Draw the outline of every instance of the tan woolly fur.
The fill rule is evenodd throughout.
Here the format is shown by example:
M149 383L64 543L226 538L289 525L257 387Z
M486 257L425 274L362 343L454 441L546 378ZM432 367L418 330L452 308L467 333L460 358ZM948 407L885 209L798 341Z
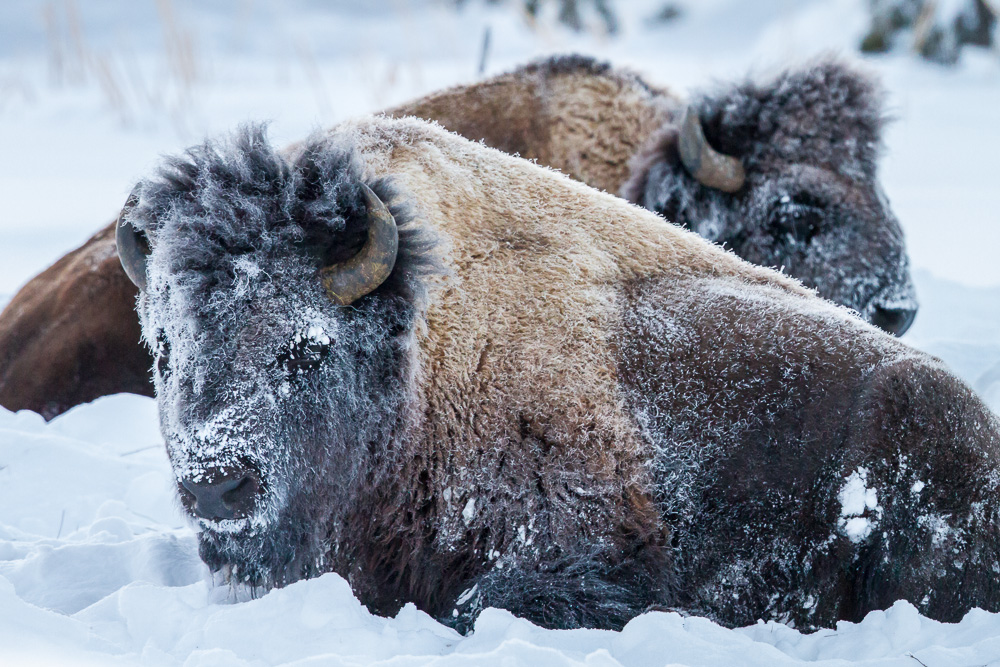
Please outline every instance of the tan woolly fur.
M655 133L676 116L683 101L666 89L653 88L627 70L613 68L580 58L564 57L528 66L472 84L453 87L387 110L386 115L411 116L438 122L446 128L475 141L481 140L489 146L555 168L580 181L598 189L617 194L632 174L630 162Z
M714 278L734 285L757 284L810 300L822 310L834 310L793 280L772 271L756 267L645 210L548 169L481 146L416 118L365 118L340 125L332 133L357 147L373 176L391 175L403 192L415 193L416 213L443 238L448 277L432 291L418 345L426 406L421 413L438 415L437 426L471 430L458 441L510 442L519 440L517 414L565 449L568 460L578 459L581 474L606 480L616 496L642 498L641 487L619 490L617 479L643 476L634 420L624 412L611 336L620 328L621 293L628 284L650 278L686 284L695 278ZM612 532L629 517L606 515L625 508L608 497L594 506L594 532ZM452 450L448 470L479 470L486 462L473 460L473 453ZM426 435L429 450L443 439L456 440L455 432ZM460 533L460 513L450 513L455 534ZM442 489L459 480L441 481Z

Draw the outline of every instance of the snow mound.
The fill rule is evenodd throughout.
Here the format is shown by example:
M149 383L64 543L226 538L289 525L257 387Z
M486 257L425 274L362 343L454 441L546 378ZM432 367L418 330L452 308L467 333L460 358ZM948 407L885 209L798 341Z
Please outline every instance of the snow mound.
M1000 657L1000 615L974 610L960 624L943 624L922 617L911 604L900 602L887 611L871 613L861 624L840 623L837 628L806 635L774 622L736 630L725 629L706 619L656 611L636 618L620 632L590 630L550 631L492 608L481 615L471 636L463 637L409 605L391 619L374 616L357 601L345 580L333 574L294 584L249 601L234 602L229 588L216 586L198 556L195 536L176 503L170 467L158 432L154 400L118 394L75 408L48 424L33 413L0 410L0 664L5 665L377 665L714 665L763 665L835 664L863 660L869 665L960 664L985 664ZM844 511L852 516L872 508L861 470L853 484L844 485Z

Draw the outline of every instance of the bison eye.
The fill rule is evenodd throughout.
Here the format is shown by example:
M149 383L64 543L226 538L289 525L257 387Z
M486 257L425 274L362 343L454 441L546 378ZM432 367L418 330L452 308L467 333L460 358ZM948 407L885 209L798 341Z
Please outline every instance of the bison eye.
M821 203L814 198L806 195L801 195L794 197L786 195L781 197L771 214L771 226L777 232L776 236L793 244L807 245L819 231L822 225L824 214L824 209Z
M159 330L156 337L155 350L156 359L155 363L157 372L161 375L165 373L169 365L170 345L163 330Z
M295 376L307 371L318 369L329 354L330 346L330 338L314 328L310 328L309 332L297 334L289 343L286 349L278 355L278 364L288 376Z

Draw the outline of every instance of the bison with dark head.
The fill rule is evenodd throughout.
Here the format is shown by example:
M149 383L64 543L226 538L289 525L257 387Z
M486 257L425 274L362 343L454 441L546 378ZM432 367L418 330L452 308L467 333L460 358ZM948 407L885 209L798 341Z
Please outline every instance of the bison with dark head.
M918 311L902 231L882 191L877 172L883 124L883 92L870 76L839 61L825 61L783 73L773 80L722 86L687 102L627 71L578 56L550 58L480 83L446 90L396 108L389 113L431 119L467 137L558 169L594 187L618 194L733 250L749 262L783 270L831 300L856 310L867 320L893 334L902 335Z
M675 126L664 129L660 137L637 156L632 180L623 188L626 197L728 248L752 263L778 268L814 287L822 296L857 310L865 319L895 335L904 333L916 315L917 305L901 229L878 182L877 171L883 121L881 93L867 77L833 62L785 74L766 84L749 83L697 97Z
M273 151L258 130L192 150L137 186L122 213L118 235L122 264L142 290L138 303L143 335L156 352L155 381L162 428L182 501L200 531L201 557L233 584L268 588L332 570L344 575L365 605L392 614L407 601L462 629L486 606L502 607L549 627L618 627L648 608L680 607L731 625L778 617L809 628L852 619L904 597L933 618L955 620L972 606L1000 610L997 494L1000 438L997 420L969 390L936 362L775 272L755 267L648 212L554 173L413 119L379 118L348 123L284 156Z

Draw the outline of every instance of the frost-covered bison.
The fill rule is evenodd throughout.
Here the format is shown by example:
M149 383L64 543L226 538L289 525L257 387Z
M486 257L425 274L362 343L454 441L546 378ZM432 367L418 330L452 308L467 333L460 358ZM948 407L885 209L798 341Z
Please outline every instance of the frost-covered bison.
M682 608L733 625L771 617L809 628L854 618L905 597L931 617L953 621L973 606L999 610L998 423L972 392L939 364L776 272L753 266L648 212L560 175L417 120L380 118L349 122L283 156L256 130L193 149L138 185L122 212L118 240L122 263L142 291L137 304L144 337L156 352L154 377L163 433L184 506L197 523L203 560L233 584L269 588L329 571L341 573L371 610L391 615L406 601L464 630L484 606L500 606L548 627L617 627L648 608Z
M652 87L633 73L579 56L552 58L476 84L448 89L394 109L390 113L434 120L464 136L558 169L592 186L621 195L731 250L751 263L781 269L817 290L819 295L858 311L866 320L898 336L909 327L918 309L902 232L878 181L877 165L881 144L883 93L871 78L838 61L823 61L803 69L785 72L771 81L726 86L698 95L687 104L667 91Z
M880 95L871 80L841 64L828 62L782 75L769 83L725 87L696 98L684 123L684 103L668 92L649 86L634 74L580 57L555 57L473 85L449 89L388 111L389 115L429 118L464 136L556 168L592 186L629 198L730 249L751 262L780 268L816 288L821 295L858 310L868 320L896 335L906 331L917 309L900 228L883 197L875 174L881 124ZM149 353L136 340L138 326L130 312L135 296L119 266L105 260L112 251L112 225L27 284L0 316L0 404L12 410L29 408L50 418L77 404L117 391L151 394Z

